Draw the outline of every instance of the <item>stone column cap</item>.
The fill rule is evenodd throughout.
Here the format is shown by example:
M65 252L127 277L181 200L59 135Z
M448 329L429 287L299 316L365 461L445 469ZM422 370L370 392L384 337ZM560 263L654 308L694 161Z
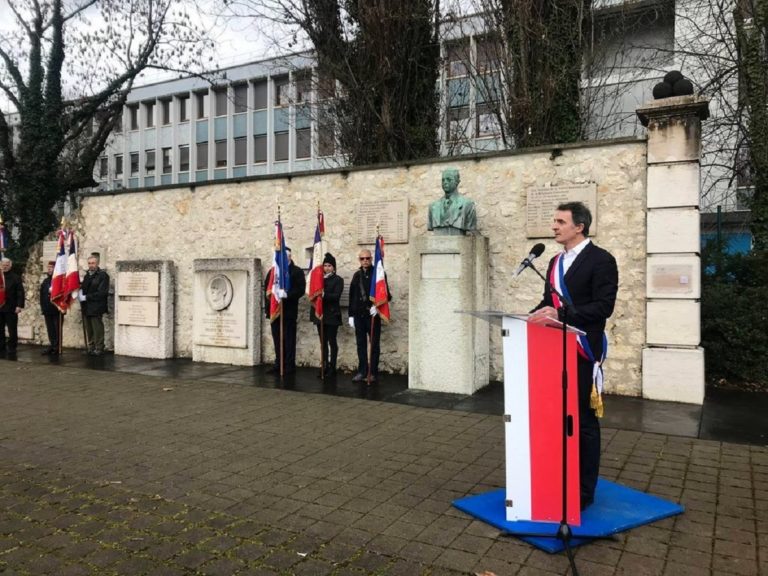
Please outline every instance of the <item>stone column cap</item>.
M675 96L654 101L643 105L636 110L637 115L643 126L647 127L651 119L669 118L675 116L696 116L701 120L706 120L709 116L709 98L696 95L685 95L683 96Z

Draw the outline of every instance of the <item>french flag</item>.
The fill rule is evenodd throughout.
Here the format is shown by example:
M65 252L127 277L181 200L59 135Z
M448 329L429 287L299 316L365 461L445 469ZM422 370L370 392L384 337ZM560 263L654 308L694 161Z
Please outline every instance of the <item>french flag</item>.
M314 237L312 257L310 263L309 281L307 284L307 295L315 310L315 316L319 319L323 319L323 300L322 298L324 286L323 264L324 254L323 241L325 230L324 216L322 212L318 211L317 216L317 223Z
M273 259L273 263L267 283L267 294L270 298L270 320L273 321L279 317L281 309L280 306L282 297L290 290L289 260L286 248L286 244L281 221L278 219L275 223L275 245Z
M373 268L373 276L371 282L370 292L369 296L371 301L378 309L381 319L384 323L388 323L390 319L389 296L388 292L384 267L384 240L382 236L378 234L376 241L375 254Z
M2 223L0 219L0 255L3 255L4 251L8 249L8 235L7 230ZM3 272L0 269L0 306L4 306L6 298L5 287L5 281Z
M505 331L503 342L505 367L506 517L507 521L528 520L542 522L559 522L562 518L563 436L562 387L562 332L556 328L532 324L515 317L505 317L503 327ZM567 358L568 388L567 411L572 420L572 435L568 436L567 473L567 519L569 524L580 526L580 514L577 367L576 340L574 333L567 333L567 346L569 353Z
M69 259L66 250L69 238L67 231L61 229L58 234L58 246L54 269L51 282L51 302L62 312L67 312L72 299L71 292L67 290L68 264Z

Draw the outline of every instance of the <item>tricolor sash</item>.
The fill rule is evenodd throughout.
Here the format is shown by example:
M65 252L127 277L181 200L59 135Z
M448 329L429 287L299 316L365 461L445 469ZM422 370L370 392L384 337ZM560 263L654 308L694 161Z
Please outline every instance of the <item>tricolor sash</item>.
M592 387L590 405L596 412L597 417L602 417L604 413L604 408L602 400L602 396L604 385L604 379L603 364L607 356L608 343L606 335L603 331L603 345L602 355L598 361L593 353L586 335L577 335L577 348L579 355L593 364ZM555 261L550 272L550 284L556 289L551 294L553 307L558 310L564 305L558 294L561 294L567 303L573 303L564 279L564 251L555 256Z

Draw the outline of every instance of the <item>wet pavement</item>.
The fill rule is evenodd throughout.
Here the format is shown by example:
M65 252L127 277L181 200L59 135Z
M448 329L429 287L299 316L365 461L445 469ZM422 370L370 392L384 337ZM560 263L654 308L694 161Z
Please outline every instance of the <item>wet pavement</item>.
M262 369L107 356L95 358L70 351L52 361L33 347L21 347L16 363L0 359L0 511L0 573L35 575L217 574L454 575L488 571L526 576L569 573L565 557L541 552L453 509L452 500L504 485L502 387L495 383L471 397L410 391L403 376L384 376L375 387L354 384L346 374L324 383L308 368L282 383ZM765 439L766 395L711 392L702 407L609 396L604 426L601 476L684 504L686 513L577 549L577 562L581 575L768 574L768 450Z

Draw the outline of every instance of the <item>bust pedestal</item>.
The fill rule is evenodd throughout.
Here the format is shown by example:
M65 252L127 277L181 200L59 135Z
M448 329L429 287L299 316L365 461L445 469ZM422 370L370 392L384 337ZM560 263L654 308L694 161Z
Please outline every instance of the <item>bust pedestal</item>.
M458 314L456 310L487 310L489 299L488 259L488 239L481 236L451 236L427 234L418 238L410 245L409 264L409 388L452 393L471 394L489 383L489 326L487 322L466 314Z

